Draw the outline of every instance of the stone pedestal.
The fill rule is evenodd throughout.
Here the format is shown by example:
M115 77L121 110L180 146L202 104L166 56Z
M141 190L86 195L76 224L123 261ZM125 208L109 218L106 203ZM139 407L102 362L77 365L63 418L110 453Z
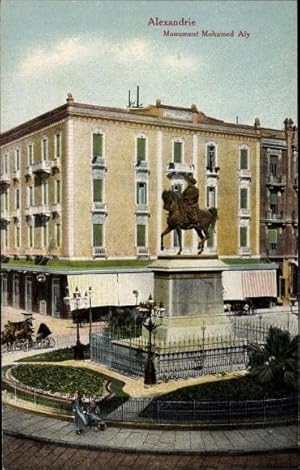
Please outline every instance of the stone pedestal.
M205 336L227 335L231 333L230 321L224 313L222 275L225 265L217 256L161 256L148 267L154 272L154 298L157 303L162 301L166 310L166 314L162 324L156 331L156 340L161 341L189 340L194 337Z

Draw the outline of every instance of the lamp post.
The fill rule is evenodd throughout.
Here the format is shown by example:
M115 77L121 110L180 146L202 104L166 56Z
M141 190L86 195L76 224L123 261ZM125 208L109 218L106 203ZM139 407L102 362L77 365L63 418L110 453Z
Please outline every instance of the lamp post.
M145 366L144 385L152 385L156 384L156 374L154 362L153 358L152 341L152 336L157 328L161 325L165 310L161 302L159 306L157 306L153 299L151 295L146 303L141 303L137 309L141 312L145 312L147 315L147 317L143 324L149 333L146 364ZM157 319L161 320L159 324L155 320Z
M71 311L74 311L75 315L76 323L76 345L73 347L74 351L74 360L83 360L84 358L83 346L80 340L79 321L79 310L81 304L85 304L88 299L87 293L83 298L77 286L71 296L65 297L64 300L67 305L70 305Z
M92 327L92 319L93 321L92 314L92 289L89 285L88 291L85 292L85 298L88 299L89 309L89 336L90 354L91 352L91 345Z
M291 314L295 313L293 311L293 306L295 306L296 300L295 298L290 297L289 299L289 303L290 311L289 309L288 314L287 329L289 332L290 326L290 312Z

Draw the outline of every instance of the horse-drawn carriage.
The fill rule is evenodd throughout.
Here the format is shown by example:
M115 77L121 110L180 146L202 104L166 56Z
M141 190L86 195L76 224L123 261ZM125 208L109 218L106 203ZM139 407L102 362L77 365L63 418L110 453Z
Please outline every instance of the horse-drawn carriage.
M45 323L40 324L36 336L34 332L31 314L24 314L24 320L19 322L14 322L8 321L6 325L4 325L4 330L1 334L1 344L6 345L7 351L18 350L24 350L53 347L55 346L55 341L53 337L51 337L51 331Z

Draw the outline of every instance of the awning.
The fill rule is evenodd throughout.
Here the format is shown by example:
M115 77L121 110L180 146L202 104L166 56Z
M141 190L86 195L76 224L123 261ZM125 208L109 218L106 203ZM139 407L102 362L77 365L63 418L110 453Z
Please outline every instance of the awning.
M132 306L136 304L136 297L133 293L134 290L138 292L137 302L145 301L148 299L150 292L153 296L153 272L131 273L96 273L90 274L86 273L80 274L68 275L68 285L70 293L74 292L76 286L83 295L91 286L92 290L92 306Z
M245 300L248 298L269 297L277 297L277 291L276 270L251 270L247 271L231 270L222 272L222 277L224 292L224 301Z
M242 272L242 289L244 298L269 297L277 297L276 278L276 271L250 271L246 272Z

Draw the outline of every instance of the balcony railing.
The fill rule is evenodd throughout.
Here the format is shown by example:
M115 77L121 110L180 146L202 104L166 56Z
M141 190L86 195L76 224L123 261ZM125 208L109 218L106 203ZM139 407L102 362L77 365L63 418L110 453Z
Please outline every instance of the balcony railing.
M0 184L4 186L8 186L10 185L10 181L11 181L10 177L8 173L5 173L0 176Z
M272 223L276 223L283 224L284 222L284 216L282 211L279 213L274 213L271 211L267 211L265 215L265 218L266 222Z
M21 175L21 174L20 170L14 170L11 172L11 176L13 180L19 180Z
M248 209L240 208L239 211L239 217L246 218L250 217L250 210Z
M166 170L167 176L170 177L177 175L182 175L182 176L193 173L195 169L193 164L178 162L170 162L167 167Z
M107 213L107 204L103 202L101 202L95 201L91 203L91 210L92 212L96 212Z
M136 213L139 214L149 214L149 208L148 204L138 204L136 207Z
M32 209L32 214L38 216L42 216L49 217L50 219L51 213L51 209L50 211L49 206L45 205L40 205L36 206L32 206L31 211Z
M270 186L274 186L281 187L286 185L286 177L285 175L279 176L271 174L268 174L267 177L267 185Z
M137 172L149 172L149 165L147 160L137 160L135 163L135 168Z
M50 160L42 160L32 164L32 172L35 173L40 173L51 174L51 169L52 165Z
M251 179L251 171L247 169L239 169L239 178L250 179Z
M250 247L240 247L239 250L239 254L243 256L244 255L251 255L251 251Z
M93 247L92 252L93 250L93 257L106 257L106 248L104 247Z
M137 247L137 256L144 256L149 257L149 248L145 247Z
M207 177L211 177L218 178L219 176L219 172L220 168L217 166L213 166L209 167L210 166L206 167L206 175Z
M93 168L97 168L106 170L107 169L106 162L105 158L101 156L93 156L91 160L91 164Z

